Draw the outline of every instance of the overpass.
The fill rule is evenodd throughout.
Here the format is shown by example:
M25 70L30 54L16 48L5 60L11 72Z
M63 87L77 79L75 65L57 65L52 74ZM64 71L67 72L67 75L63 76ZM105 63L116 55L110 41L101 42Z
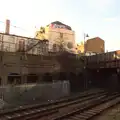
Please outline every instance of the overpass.
M119 60L120 52L118 51L114 51L112 52L104 53L91 56L87 56L85 60L85 69L87 78L85 79L87 86L88 84L89 86L88 81L92 81L92 85L94 85L100 87L110 88L111 90L115 89L113 90L118 90L120 86L120 58Z

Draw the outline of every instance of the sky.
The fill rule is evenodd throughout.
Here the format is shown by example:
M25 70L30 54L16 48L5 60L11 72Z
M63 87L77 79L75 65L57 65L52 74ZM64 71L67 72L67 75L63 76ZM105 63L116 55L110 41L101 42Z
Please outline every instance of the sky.
M120 34L119 36L120 28L120 1L118 0L0 0L0 5L1 3L0 10L0 32L4 31L5 24L4 23L6 19L10 19L11 23L11 29L10 29L12 34L16 34L24 36L32 37L35 33L36 29L40 27L41 26L45 26L54 21L60 21L72 27L72 28L75 32L75 39L78 44L82 41L83 41L84 35L83 37L84 33L89 34L89 38L98 37L103 38L101 39L105 40L105 44L106 50L112 51L115 50L119 50L120 48Z

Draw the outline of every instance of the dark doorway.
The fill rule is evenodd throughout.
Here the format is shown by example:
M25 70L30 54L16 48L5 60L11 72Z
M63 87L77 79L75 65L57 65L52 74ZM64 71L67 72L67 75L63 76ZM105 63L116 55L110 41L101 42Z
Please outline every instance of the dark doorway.
M38 76L35 74L28 74L27 77L27 83L37 83L38 79Z
M15 84L16 85L21 84L21 78L20 74L14 73L10 73L8 76L8 84Z

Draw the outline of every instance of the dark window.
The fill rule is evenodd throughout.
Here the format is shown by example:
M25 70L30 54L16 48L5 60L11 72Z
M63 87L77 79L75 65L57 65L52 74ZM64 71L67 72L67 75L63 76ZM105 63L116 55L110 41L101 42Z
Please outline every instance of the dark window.
M53 44L53 51L57 51L57 45L55 44Z
M0 76L0 86L2 84L2 80Z

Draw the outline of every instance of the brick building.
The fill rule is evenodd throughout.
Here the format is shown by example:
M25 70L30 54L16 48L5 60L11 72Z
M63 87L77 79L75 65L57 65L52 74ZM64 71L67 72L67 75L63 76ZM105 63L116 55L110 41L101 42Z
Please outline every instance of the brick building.
M88 52L101 53L105 52L105 44L104 40L99 37L94 37L96 38L88 39L86 42L85 47L85 51Z

